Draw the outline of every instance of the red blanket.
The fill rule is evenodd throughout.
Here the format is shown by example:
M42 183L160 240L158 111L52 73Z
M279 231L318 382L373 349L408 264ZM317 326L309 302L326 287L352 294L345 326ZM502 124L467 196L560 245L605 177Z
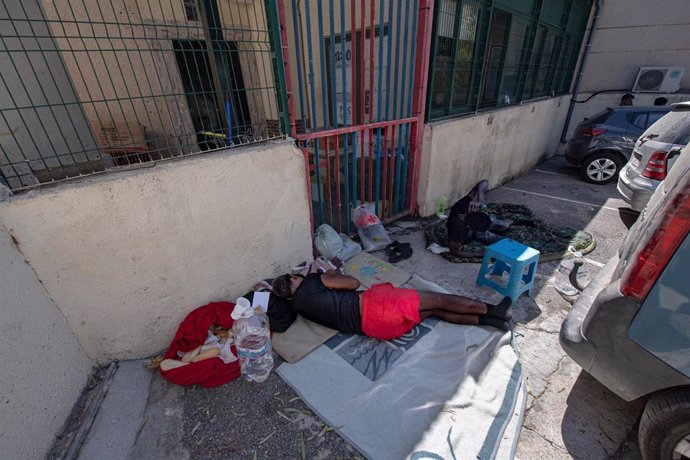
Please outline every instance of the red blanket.
M179 359L178 351L185 352L190 351L203 344L208 336L208 330L211 325L221 326L227 329L231 329L234 322L230 316L235 304L228 302L214 302L198 308L189 313L180 325L176 334L165 355L165 359ZM235 379L240 376L240 368L238 360L226 365L218 356L167 371L161 371L162 376L173 383L184 386L199 384L204 387L212 387L224 384ZM236 350L233 345L232 349L236 356Z

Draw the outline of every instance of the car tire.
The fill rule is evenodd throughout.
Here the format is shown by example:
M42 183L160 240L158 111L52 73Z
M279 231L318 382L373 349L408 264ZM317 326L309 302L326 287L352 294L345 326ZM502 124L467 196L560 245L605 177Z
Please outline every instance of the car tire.
M594 154L586 159L581 166L581 173L584 180L590 183L603 185L616 180L624 162L618 155L610 152L603 151Z
M682 458L690 456L690 389L676 389L653 395L648 402L642 415L638 435L639 445L643 458L647 460L656 459L663 459Z

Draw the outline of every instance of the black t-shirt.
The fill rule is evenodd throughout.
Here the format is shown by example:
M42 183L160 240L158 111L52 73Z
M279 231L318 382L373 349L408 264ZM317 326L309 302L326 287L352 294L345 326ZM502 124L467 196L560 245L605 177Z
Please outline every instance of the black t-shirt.
M469 240L465 223L465 216L468 212L471 201L471 197L467 195L453 205L450 211L446 224L449 242L456 242L464 244Z
M329 289L322 283L320 274L308 274L301 283L294 294L294 310L308 319L341 332L347 333L362 334L361 317L359 306L359 292L351 290Z

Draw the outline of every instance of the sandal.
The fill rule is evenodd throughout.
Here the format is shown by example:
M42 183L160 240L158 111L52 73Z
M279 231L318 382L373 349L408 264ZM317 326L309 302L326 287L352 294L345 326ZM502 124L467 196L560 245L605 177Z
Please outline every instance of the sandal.
M396 263L402 260L410 258L413 252L412 248L411 248L409 243L403 243L398 246L394 248L387 252L389 256L388 263Z

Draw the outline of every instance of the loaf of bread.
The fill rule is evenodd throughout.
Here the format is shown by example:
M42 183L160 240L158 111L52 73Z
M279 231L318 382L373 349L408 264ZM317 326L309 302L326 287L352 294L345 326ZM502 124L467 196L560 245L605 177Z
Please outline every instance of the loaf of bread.
M183 362L179 360L169 359L164 359L160 364L160 369L163 371L167 371L180 367L188 365L190 363Z

